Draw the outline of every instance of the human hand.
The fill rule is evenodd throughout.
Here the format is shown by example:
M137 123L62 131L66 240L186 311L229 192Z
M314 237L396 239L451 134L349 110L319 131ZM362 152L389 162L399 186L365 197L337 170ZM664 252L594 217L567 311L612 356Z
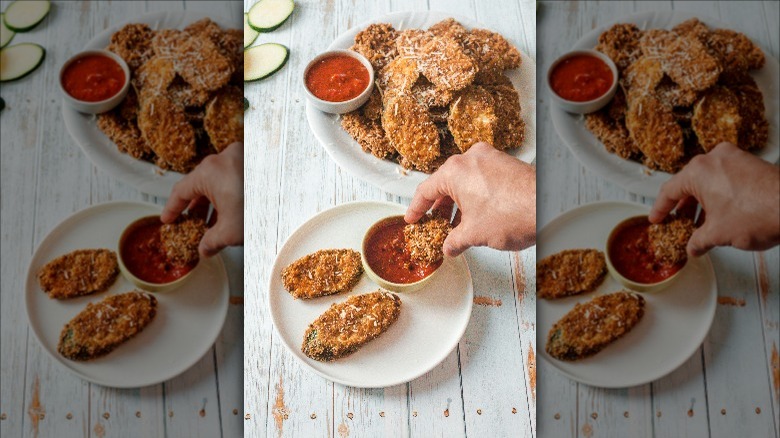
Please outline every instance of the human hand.
M453 223L454 227L444 242L443 251L448 256L453 258L473 246L487 246L501 250L521 250L534 244L536 237L536 175L533 167L485 143L475 143L465 154L452 156L434 173L417 187L414 197L405 215L406 223L414 223L431 208L438 209L457 203L459 210Z
M243 183L243 143L238 142L230 145L220 153L208 156L191 172L175 184L161 216L161 222L166 223L173 222L185 208L192 212L203 206L208 207L209 201L214 208L209 222L210 226L204 235L199 246L199 254L204 257L211 257L227 246L243 245L243 214L244 210Z
M762 250L770 248L780 243L780 168L738 148L730 143L721 143L708 153L694 157L685 167L662 186L649 217L650 222L659 223L675 207L679 208L691 202L694 197L702 207L703 223L693 234L687 246L689 256L700 256L716 246L731 246L745 250Z

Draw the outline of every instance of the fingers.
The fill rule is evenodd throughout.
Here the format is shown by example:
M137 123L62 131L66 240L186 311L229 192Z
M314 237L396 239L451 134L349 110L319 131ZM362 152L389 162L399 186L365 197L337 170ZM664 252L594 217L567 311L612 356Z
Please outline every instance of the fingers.
M652 223L659 223L667 216L670 211L676 207L681 200L688 197L693 194L687 192L686 188L686 180L685 171L682 171L663 184L656 200L649 215L649 221Z
M407 223L415 223L431 208L438 199L449 195L444 188L443 180L444 176L439 170L432 175L417 187L413 198L407 210L404 218Z
M687 245L687 252L689 256L696 257L703 255L711 249L719 245L712 238L711 233L708 227L702 226L694 231Z
M195 189L197 182L197 172L193 172L185 177L174 185L174 187L161 215L161 221L164 223L171 223L195 198L199 197Z
M432 207L432 211L436 212L438 214L449 221L451 221L453 214L454 205L454 201L449 196L445 196L435 201Z
M443 246L443 251L446 256L451 257L457 257L470 247L472 246L468 238L468 234L464 227L460 226L454 228L449 234L445 240Z
M216 226L215 226L208 229L204 235L199 245L199 252L202 257L212 257L227 246L220 237L222 231Z
M675 209L677 217L684 217L693 220L695 219L698 206L698 201L691 196L689 196L679 201Z

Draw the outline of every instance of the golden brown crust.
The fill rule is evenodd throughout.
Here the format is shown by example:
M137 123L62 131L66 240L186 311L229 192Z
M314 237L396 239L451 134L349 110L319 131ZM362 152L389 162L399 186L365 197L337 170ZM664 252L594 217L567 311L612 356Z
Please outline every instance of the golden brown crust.
M206 222L201 218L181 215L174 223L165 224L160 227L160 239L164 250L169 261L179 265L186 265L199 261L198 247L206 231Z
M546 257L537 264L537 293L540 298L547 299L556 299L579 294L593 292L603 281L607 272L605 257L602 252L594 249L570 249Z
M498 119L496 115L493 96L485 88L478 86L469 86L455 98L450 108L448 120L448 126L460 151L465 152L474 144L481 141L494 145Z
M359 252L351 249L331 249L327 250L320 250L302 257L283 269L281 274L284 286L294 298L309 299L350 291L358 282L363 272L361 256Z
M558 360L574 361L594 355L633 329L639 322L644 314L645 299L637 294L622 291L615 293L599 296L584 304L578 304L560 320L554 324L548 334L546 348L547 353Z
M215 149L220 152L232 143L236 142L243 141L244 128L243 113L243 92L235 86L228 86L218 91L206 108L204 120L203 121L204 127Z
M649 167L674 173L681 167L684 154L682 131L673 114L671 108L661 103L655 96L641 92L628 96L628 110L626 114L626 126L634 143L644 156L644 164Z
M391 145L405 160L402 164L423 171L430 171L433 164L440 154L438 132L426 108L409 95L385 93L384 108L382 118L382 126Z
M355 36L354 44L350 49L360 53L367 58L374 68L375 71L379 71L393 59L397 56L397 52L395 42L397 33L391 25L386 23L372 24Z
M38 280L42 290L54 299L64 299L104 292L114 283L119 273L117 257L116 253L107 249L81 249L60 256L47 263L38 273Z
M90 360L107 354L142 331L153 319L156 314L157 300L151 294L134 291L107 297L98 303L89 303L86 308L65 325L61 333L58 345L58 352L65 357L72 360L83 361Z
M152 57L153 53L152 46L152 40L154 33L149 26L142 24L128 24L112 35L110 44L107 49L117 54L125 61L132 72L138 68L145 62Z
M158 157L156 164L161 167L187 173L193 166L196 157L195 134L192 126L188 121L183 109L179 106L174 104L167 96L152 91L148 93L143 92L140 98L140 110L138 116L138 126L145 141Z
M493 107L497 120L496 129L494 133L494 140L493 145L496 149L503 150L520 147L523 143L525 138L525 124L522 119L520 102L518 93L511 84L509 85L491 85L483 87L491 94L494 103Z
M739 143L739 129L742 123L740 113L740 101L728 88L718 86L708 90L694 107L692 122L692 126L700 144L706 152L712 150L717 144L724 142Z
M648 227L648 235L650 244L650 248L653 252L655 259L660 262L673 265L686 261L687 259L686 247L689 240L694 231L694 222L689 218L672 216L668 216L664 222L657 224L653 224Z
M126 153L134 158L149 161L153 160L153 152L143 138L141 132L136 124L123 118L116 109L111 111L97 115L97 126L117 147L120 152Z
M595 49L607 55L616 65L620 73L624 70L632 63L641 56L641 52L639 42L641 36L641 32L634 24L616 24L600 35L598 44Z
M304 335L302 346L302 351L306 356L319 361L332 361L346 356L355 352L361 347L386 331L400 316L401 300L397 295L380 290L371 293L352 296L342 303L335 303L326 311L310 324Z
M663 51L661 61L664 71L673 81L685 89L697 91L704 90L714 85L717 81L721 71L721 67L716 58L709 54L706 47L697 39L685 36L680 36L668 44Z
M452 228L450 222L437 214L428 213L415 223L406 225L403 230L406 246L410 254L412 261L425 265L430 265L438 262L444 258L443 245L445 240Z
M389 158L397 154L395 150L386 137L380 121L369 119L361 114L359 110L342 115L341 122L342 127L361 147L365 152L369 152L379 158Z

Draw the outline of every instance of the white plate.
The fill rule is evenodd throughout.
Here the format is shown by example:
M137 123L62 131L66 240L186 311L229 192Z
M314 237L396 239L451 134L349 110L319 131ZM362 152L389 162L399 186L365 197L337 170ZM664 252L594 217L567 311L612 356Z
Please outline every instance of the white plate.
M716 309L717 291L716 278L709 256L689 260L685 269L670 287L660 292L642 294L646 301L644 317L633 330L592 357L574 362L566 362L552 358L545 350L548 333L552 326L578 303L585 303L596 296L622 290L621 285L609 275L596 291L558 300L537 300L538 344L543 360L571 379L593 386L609 388L621 388L644 384L664 376L680 366L696 351L706 336L712 323ZM550 222L539 233L537 246L539 259L566 249L583 248L594 248L604 251L607 238L612 228L619 222L627 217L649 213L649 209L644 205L616 202L599 202L585 205L566 212Z
M317 139L337 164L359 178L369 182L385 191L399 196L412 197L418 184L426 179L427 175L423 172L406 170L396 163L386 160L381 160L366 152L341 128L339 116L319 111L307 102L306 111L308 122ZM522 61L520 69L505 71L519 93L523 119L526 125L525 132L525 141L522 146L508 152L523 161L530 163L534 161L536 154L536 95L535 91L536 73L535 62L521 51ZM347 49L353 45L355 35L372 23L390 23L398 30L413 28L426 28L448 17L453 17L468 28L486 28L467 18L437 11L408 11L392 13L354 27L338 36L326 50ZM520 45L510 40L516 46Z
M606 151L605 147L586 129L583 116L570 114L553 104L550 105L552 121L556 131L582 165L613 183L625 188L629 192L643 196L655 198L662 184L672 176L668 173L659 171L651 171L639 163L623 159ZM765 49L766 63L762 69L750 71L764 95L765 113L769 123L769 140L767 145L755 154L767 161L775 163L780 156L780 141L778 135L780 124L780 103L776 97L780 91L780 65ZM692 13L677 11L652 11L632 15L616 21L618 23L634 23L641 29L659 28L670 29L677 24L690 18L697 17L710 27L734 29L733 27ZM597 45L599 35L613 24L609 24L586 33L571 49L591 49Z
M135 187L142 192L159 197L168 197L174 185L184 175L173 171L164 171L154 164L133 158L119 151L116 145L97 127L96 116L79 113L62 101L62 114L67 130L93 164L111 176ZM164 11L144 15L127 21L126 23L145 23L155 30L172 28L181 29L198 20L209 17L223 28L239 27L223 19L192 11ZM104 30L88 42L84 49L105 49L110 43L111 35L120 29L125 23Z
M88 248L106 248L116 251L120 234L129 223L140 217L161 213L161 206L131 202L109 202L90 207L66 218L49 233L37 249L30 263L26 284L26 310L30 326L46 352L58 362L83 379L105 386L121 388L132 388L156 384L175 377L196 363L211 347L221 330L227 314L229 294L228 280L224 265L219 256L201 260L193 275L180 287L171 292L154 294L158 302L157 315L142 332L104 357L85 362L72 361L64 358L56 350L62 327L91 302L95 303L110 295L135 290L135 286L120 274L114 284L107 292L66 300L52 300L42 291L37 280L37 274L41 267L54 258L77 249Z
M300 351L305 329L333 303L345 301L349 296L371 292L380 288L364 274L351 292L308 300L295 300L284 288L281 281L281 270L298 258L321 249L336 248L351 248L360 251L364 234L373 223L387 216L404 214L405 206L382 202L354 202L341 205L322 212L311 218L295 231L280 250L273 267L269 287L269 307L273 323L283 343L296 359L326 379L349 386L371 388L387 387L407 382L422 375L436 366L454 349L465 331L471 313L473 290L470 272L464 256L446 260L437 274L425 288L413 293L398 294L402 301L400 317L386 332L351 355L332 362L318 362L307 357Z

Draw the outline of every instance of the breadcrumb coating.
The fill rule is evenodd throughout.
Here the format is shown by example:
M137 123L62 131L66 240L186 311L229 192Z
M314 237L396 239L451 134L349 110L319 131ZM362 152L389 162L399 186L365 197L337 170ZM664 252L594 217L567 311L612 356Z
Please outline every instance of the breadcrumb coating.
M284 268L281 274L284 286L294 298L309 299L350 291L358 282L363 272L363 267L360 252L349 249L331 249L327 250L321 250L303 257Z
M429 265L439 262L444 257L443 246L445 240L452 228L450 222L446 219L436 214L428 213L415 223L406 225L403 230L406 246L409 251L412 262Z
M547 299L556 299L579 294L592 292L603 282L607 272L605 256L602 252L595 249L570 249L546 257L537 264L537 293L540 298Z
M44 265L38 273L38 280L42 290L52 299L66 299L103 292L109 289L116 279L119 272L116 252L106 249L80 249L60 256Z

